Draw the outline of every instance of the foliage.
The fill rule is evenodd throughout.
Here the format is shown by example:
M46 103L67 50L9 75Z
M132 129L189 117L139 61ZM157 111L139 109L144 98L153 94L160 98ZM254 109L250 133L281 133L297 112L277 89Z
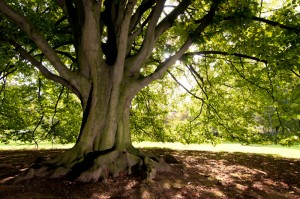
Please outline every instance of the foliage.
M5 88L1 94L1 101L0 116L1 120L0 130L1 142L7 143L10 141L14 141L19 140L26 143L30 143L38 145L39 142L44 141L50 141L56 143L66 143L75 142L80 125L81 112L80 105L74 96L67 90L59 85L50 82L37 74L32 74L31 76L27 77L20 73L17 74L10 77Z
M211 5L209 0L194 3L175 20L172 28L160 36L152 54L140 71L141 76L148 77L157 70L159 64L174 55L192 34L194 44L169 71L162 79L156 81L139 92L132 103L131 120L132 139L139 141L146 140L169 142L197 143L208 142L217 143L223 140L236 141L244 143L275 143L289 145L300 141L300 46L299 27L300 15L298 2L289 0L284 3L248 0L236 1L232 0L221 2L212 23L202 33L198 34L199 19L204 17ZM80 127L82 113L79 101L66 87L52 83L44 77L28 62L15 53L16 48L9 43L9 38L16 38L20 45L43 63L48 70L57 74L50 62L44 59L44 55L28 37L7 19L1 16L0 27L4 31L0 33L1 42L5 44L0 46L0 78L2 85L1 91L0 124L0 141L19 140L36 144L43 140L48 140L63 143L75 141ZM72 31L66 20L63 12L55 1L45 1L35 0L22 3L6 1L9 5L29 18L38 28L68 68L73 71L79 70L76 60ZM137 37L128 55L132 56L142 48L146 31L143 27L151 15L150 9L143 14L137 29L142 27L141 33ZM109 30L104 28L103 41L108 40ZM117 5L121 1L113 1Z

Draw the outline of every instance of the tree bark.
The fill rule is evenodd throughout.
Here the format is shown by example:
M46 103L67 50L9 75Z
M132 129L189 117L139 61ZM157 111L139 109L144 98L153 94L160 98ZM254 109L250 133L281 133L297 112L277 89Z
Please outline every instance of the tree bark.
M108 175L118 176L120 172L131 173L131 167L136 165L143 166L139 168L146 168L148 179L153 179L157 171L169 171L170 169L164 161L156 157L147 157L132 146L129 126L130 106L133 98L137 92L155 80L161 78L166 71L186 52L196 39L212 21L220 1L212 1L211 9L199 22L194 33L189 35L175 53L167 59L161 60L154 72L146 77L141 74L141 69L145 66L162 34L172 27L179 15L183 14L192 1L188 0L183 1L160 22L166 0L152 2L148 1L143 1L139 8L135 9L138 2L137 0L119 1L111 1L77 0L72 3L68 1L58 1L59 5L66 14L73 35L77 69L73 71L61 60L54 49L43 35L26 16L15 11L7 4L0 0L0 12L12 20L27 34L57 71L60 78L55 74L51 72L33 57L15 43L16 50L41 71L47 77L72 89L80 99L83 109L83 118L80 133L74 147L55 159L32 167L20 179L25 179L37 176L59 177L69 175L81 181L96 181L102 178L106 179ZM142 47L131 56L129 50L132 46L134 41L140 39L135 33L136 30L143 38ZM137 17L141 19L147 10L151 11L144 24L137 27ZM105 9L101 14L103 4ZM106 34L103 26L106 26ZM103 43L104 39L108 40Z
M90 85L82 85L91 88L87 99L82 100L87 102L84 107L84 112L80 134L74 147L68 150L56 158L47 162L41 163L30 168L21 176L16 179L16 182L34 177L44 177L57 178L67 176L82 182L94 182L102 179L106 180L109 175L116 177L121 173L132 174L132 166L137 166L140 170L146 174L148 180L155 178L156 171L170 171L170 167L166 164L162 158L154 157L148 157L139 150L134 148L131 142L130 129L129 122L131 101L135 95L141 88L138 83L123 77L120 83L116 85L115 81L112 77L112 72L111 67L107 67L106 72L102 71L102 77L97 84L102 84L101 88L92 86L97 83L91 82Z

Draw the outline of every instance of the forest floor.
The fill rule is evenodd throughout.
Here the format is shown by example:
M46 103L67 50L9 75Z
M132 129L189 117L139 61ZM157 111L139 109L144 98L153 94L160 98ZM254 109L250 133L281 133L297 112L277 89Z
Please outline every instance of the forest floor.
M284 198L291 199L300 199L300 159L291 159L275 157L270 155L265 155L241 153L216 152L200 151L182 151L163 149L144 149L161 155L168 154L172 155L180 162L176 164L171 164L172 169L172 173L159 173L153 182L148 182L134 174L130 176L121 176L115 179L111 177L106 182L88 183L82 183L71 181L67 179L33 179L15 184L11 182L14 177L29 166L37 157L42 157L51 158L63 152L63 150L17 150L13 151L9 150L0 151L0 199L7 199L29 198L40 199L60 198L62 199L89 198L93 199L104 198L118 199L122 198L126 199L155 198L161 199L176 198L189 198L193 199L198 198L247 198L280 199Z

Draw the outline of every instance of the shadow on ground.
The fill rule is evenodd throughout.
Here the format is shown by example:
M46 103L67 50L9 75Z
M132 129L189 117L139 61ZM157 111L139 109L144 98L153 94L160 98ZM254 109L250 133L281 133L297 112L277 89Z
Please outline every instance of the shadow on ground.
M127 176L125 175L115 179L110 177L106 183L101 182L93 183L82 183L70 181L66 179L34 179L15 184L10 183L12 179L23 170L27 168L37 157L51 158L64 151L62 150L49 150L31 151L27 150L21 151L0 151L0 198L5 199L28 198L42 199L59 198L89 198L93 199L100 198L109 198L113 199L122 198L131 199L148 198L192 198L254 198L275 199L280 198L295 199L300 198L300 159L287 159L269 156L265 156L254 154L215 152L189 151L177 151L162 149L146 149L160 155L171 154L181 163L171 164L173 171L170 173L160 173L153 182L146 182L141 178L136 175Z

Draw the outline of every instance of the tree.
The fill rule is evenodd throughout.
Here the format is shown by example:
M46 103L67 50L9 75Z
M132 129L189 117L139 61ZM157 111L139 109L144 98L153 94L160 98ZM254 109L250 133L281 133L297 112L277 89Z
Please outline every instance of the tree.
M296 56L298 60L289 60L291 67L298 66L299 57L295 53L299 44L299 15L296 1L291 1L276 12L272 11L270 16L261 17L264 6L263 1L257 2L253 0L233 1L212 0L200 1L182 0L184 1L120 0L80 0L32 1L18 2L6 0L0 0L1 22L1 41L3 45L1 49L5 56L1 63L12 59L12 68L22 66L34 70L33 66L46 78L60 84L74 93L80 100L83 112L80 132L74 147L55 159L30 169L25 177L40 176L60 177L71 173L80 181L96 181L100 178L106 178L109 173L116 177L121 172L131 173L131 167L137 165L146 167L149 180L155 176L156 171L165 171L169 169L162 159L148 157L132 146L129 122L131 103L136 94L152 82L159 79L179 60L187 63L191 62L191 57L198 55L231 56L234 65L236 58L250 60L254 62L269 63L273 67L272 63L278 62L279 58L284 62L286 54L290 53ZM267 42L266 34L280 35L274 46L268 46L269 55L265 53L259 43L266 44L271 42L270 37ZM287 14L291 16L288 21L283 16ZM192 73L197 77L197 70ZM253 46L249 45L249 41L253 42Z

